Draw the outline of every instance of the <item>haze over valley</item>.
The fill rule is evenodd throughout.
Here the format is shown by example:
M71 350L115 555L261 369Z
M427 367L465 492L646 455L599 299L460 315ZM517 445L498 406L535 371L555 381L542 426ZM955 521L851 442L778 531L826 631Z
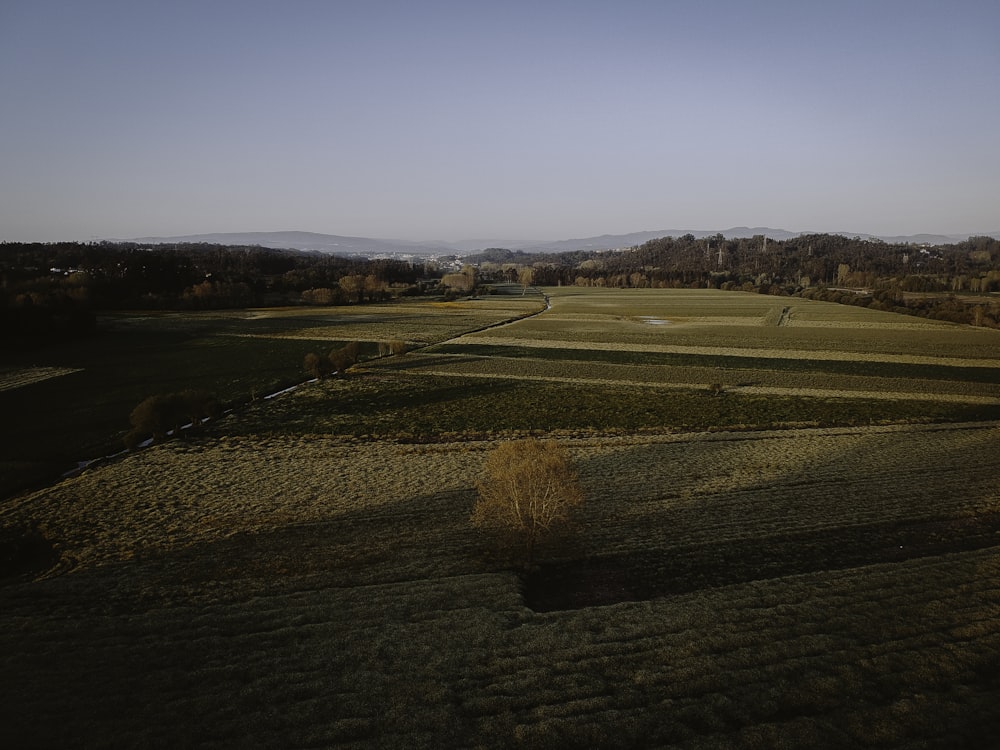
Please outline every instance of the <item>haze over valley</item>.
M727 239L765 236L778 241L813 232L795 232L767 227L733 227L725 230L686 230L670 229L552 241L536 241L520 239L474 239L454 241L423 241L353 237L307 232L234 232L156 237L137 237L128 241L153 245L177 243L205 243L225 245L254 245L264 247L363 256L395 255L416 257L449 254L462 255L489 248L500 248L532 253L552 253L627 248L657 238L691 235L699 239L721 235ZM891 244L951 244L966 240L974 233L948 235L934 235L888 236L875 238ZM874 235L843 232L836 232L845 236L869 239ZM987 234L1000 239L1000 231Z

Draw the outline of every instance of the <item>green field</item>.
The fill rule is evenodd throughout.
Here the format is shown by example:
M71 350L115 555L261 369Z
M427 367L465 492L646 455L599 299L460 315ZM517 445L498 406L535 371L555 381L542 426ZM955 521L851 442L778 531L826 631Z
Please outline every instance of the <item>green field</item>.
M35 525L55 546L56 562L41 555L0 586L0 645L7 692L0 715L10 746L157 747L440 747L925 748L992 747L1000 723L1000 333L811 301L724 292L550 289L550 310L488 331L485 320L509 317L483 307L419 308L350 321L338 338L327 318L250 338L235 315L227 332L247 341L305 341L305 328L336 340L380 341L392 335L430 345L402 356L367 361L350 372L247 407L198 435L123 456L49 487L8 499L0 508L2 526ZM486 457L496 442L525 433L556 437L569 449L587 493L573 528L544 546L533 571L468 522ZM76 377L71 373L18 387L20 392Z

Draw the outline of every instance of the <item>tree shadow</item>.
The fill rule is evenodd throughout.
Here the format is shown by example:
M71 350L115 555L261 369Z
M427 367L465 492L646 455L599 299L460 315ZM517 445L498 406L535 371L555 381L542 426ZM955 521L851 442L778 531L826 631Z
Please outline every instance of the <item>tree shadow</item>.
M561 554L526 579L530 606L539 610L566 609L655 598L701 589L781 576L854 567L983 548L997 544L1000 520L991 478L1000 467L995 454L996 428L962 426L692 435L598 453L579 462L585 485L599 488L583 507L581 548Z
M886 521L859 526L672 548L668 550L649 550L543 564L525 577L526 604L536 612L577 609L634 601L642 601L707 589L780 577L890 563L944 554L994 547L1000 531L1000 513L995 512L975 517L917 521Z

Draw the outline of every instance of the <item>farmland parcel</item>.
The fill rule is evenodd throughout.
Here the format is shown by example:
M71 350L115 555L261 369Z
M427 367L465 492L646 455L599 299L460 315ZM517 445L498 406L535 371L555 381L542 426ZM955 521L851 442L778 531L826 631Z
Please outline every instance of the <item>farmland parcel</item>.
M22 744L98 746L428 746L929 747L982 746L1000 726L1000 452L1000 335L987 331L820 303L730 292L552 290L550 311L507 326L425 342L435 344L255 405L195 440L165 443L3 504L3 524L35 522L58 547L55 566L16 578L1 590L3 666L11 690L1 708L4 730ZM486 456L498 440L529 433L554 436L570 449L587 495L575 530L540 552L542 566L531 574L467 523Z

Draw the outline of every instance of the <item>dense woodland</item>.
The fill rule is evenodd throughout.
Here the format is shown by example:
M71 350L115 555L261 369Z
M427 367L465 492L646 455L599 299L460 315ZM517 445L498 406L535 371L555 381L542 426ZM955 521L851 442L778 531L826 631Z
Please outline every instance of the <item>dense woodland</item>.
M663 237L629 249L536 255L496 248L465 259L467 265L460 274L450 263L416 264L400 260L374 260L247 246L192 244L142 246L135 243L0 243L0 334L7 340L36 341L62 335L79 335L95 330L97 311L123 309L203 309L300 304L353 304L424 292L453 293L488 292L492 283L626 287L681 287L731 289L822 299L992 327L1000 327L1000 240L978 236L957 244L934 246L899 245L837 235L815 234L777 242L763 237L727 239L720 234L700 240L690 235Z
M973 237L959 244L932 246L899 245L838 235L814 234L778 242L761 236L726 240L721 234L700 240L691 235L656 239L636 247L614 251L570 253L539 257L503 250L489 250L467 262L477 261L481 274L540 285L733 289L779 295L795 295L991 327L1000 325L1000 241L990 237Z
M5 337L28 341L48 336L77 335L94 329L97 311L129 309L164 310L195 310L302 304L344 304L380 300L419 289L417 281L428 272L423 267L396 260L370 260L265 248L198 244L146 247L131 243L0 243L0 329Z

